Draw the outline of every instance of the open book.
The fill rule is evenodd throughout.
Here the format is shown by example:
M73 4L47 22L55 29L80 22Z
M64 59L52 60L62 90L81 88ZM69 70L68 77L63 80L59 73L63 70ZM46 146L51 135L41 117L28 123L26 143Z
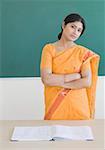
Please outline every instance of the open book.
M15 127L11 138L12 141L31 141L46 140L50 140L48 141L53 140L93 140L93 137L91 129L89 126L73 126L57 125L50 125L48 126L38 126L32 127L34 126L30 127Z

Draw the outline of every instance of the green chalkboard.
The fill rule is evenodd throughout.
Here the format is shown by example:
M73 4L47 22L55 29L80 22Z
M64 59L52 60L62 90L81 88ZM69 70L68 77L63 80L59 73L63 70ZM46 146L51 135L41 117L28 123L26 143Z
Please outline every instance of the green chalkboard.
M62 22L65 16L69 14L74 12L78 13L85 18L87 26L86 30L84 34L76 43L81 44L91 49L99 54L101 58L99 69L99 76L105 75L105 71L104 62L105 64L104 56L105 48L104 41L105 39L104 34L105 30L104 7L104 1L100 0L43 0L1 0L0 3L0 77L36 77L40 76L40 65L41 53L43 46L47 43L53 42L57 40L57 36L60 31Z

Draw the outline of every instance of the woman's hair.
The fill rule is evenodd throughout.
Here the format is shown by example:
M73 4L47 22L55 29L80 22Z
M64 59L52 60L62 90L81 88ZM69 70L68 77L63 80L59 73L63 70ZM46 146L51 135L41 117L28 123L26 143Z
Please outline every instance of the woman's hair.
M83 29L80 36L82 35L85 29L85 21L79 14L73 13L74 14L70 14L67 16L66 17L64 20L64 25L68 25L66 24L77 21L81 22L83 25ZM61 31L58 36L59 41L62 35L62 31L63 33L62 25L61 27Z

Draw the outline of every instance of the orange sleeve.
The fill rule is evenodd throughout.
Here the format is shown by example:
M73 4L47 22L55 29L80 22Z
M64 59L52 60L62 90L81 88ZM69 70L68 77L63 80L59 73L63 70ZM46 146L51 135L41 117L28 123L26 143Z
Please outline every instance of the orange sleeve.
M81 71L83 72L87 70L91 70L91 66L90 63L91 57L95 54L91 51L86 51L88 52L84 52L86 53L84 54L82 59L83 61L83 63L81 67Z
M92 70L91 69L90 61L87 61L87 62L83 64L81 68L81 72L84 72L88 70Z
M50 46L47 44L46 44L43 49L42 52L41 61L40 65L40 69L42 69L47 68L52 70L52 55Z
M88 69L91 69L92 77L92 83L90 87L86 88L89 105L90 111L90 118L92 119L94 118L95 110L95 106L96 92L96 88L98 76L98 68L100 57L99 55L91 51L87 51L83 56L83 63L81 69L81 71L84 71Z

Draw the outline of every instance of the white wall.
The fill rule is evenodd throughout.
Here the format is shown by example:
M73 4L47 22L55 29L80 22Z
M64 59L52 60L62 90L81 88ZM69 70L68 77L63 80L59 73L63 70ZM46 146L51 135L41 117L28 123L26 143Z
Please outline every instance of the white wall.
M0 120L36 120L43 119L44 111L44 102L43 85L39 77L36 78L1 78L0 81ZM105 100L104 93L105 83L104 85L105 77L99 77L97 85L96 105L96 114L95 118L105 118L104 111Z

